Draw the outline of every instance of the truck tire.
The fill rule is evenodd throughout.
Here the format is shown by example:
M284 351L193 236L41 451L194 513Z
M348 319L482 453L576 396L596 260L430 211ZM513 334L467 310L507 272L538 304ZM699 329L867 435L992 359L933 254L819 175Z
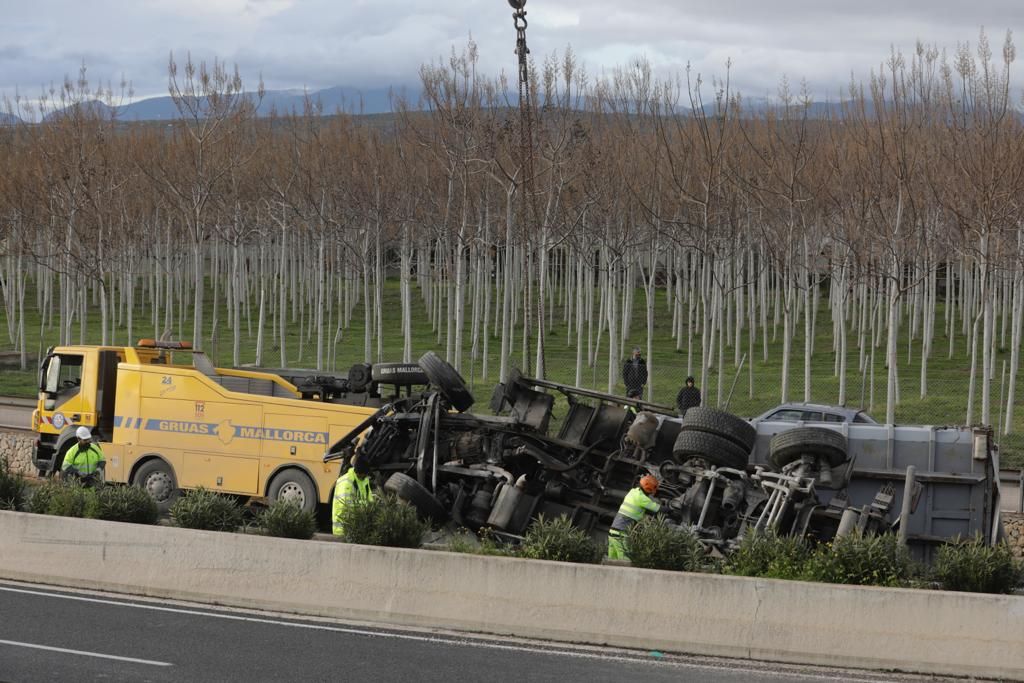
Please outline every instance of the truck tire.
M464 381L455 368L432 351L429 351L419 359L419 365L432 383L457 411L464 412L474 404L474 398L466 386Z
M393 493L399 498L409 503L414 507L421 518L430 521L434 526L439 526L447 520L448 515L441 503L424 487L416 480L402 473L396 472L390 476L383 486L385 490Z
M168 463L161 458L157 457L146 462L138 469L132 479L132 484L146 490L155 501L161 514L167 514L175 501L180 495L173 469Z
M749 462L749 452L733 442L719 435L701 431L680 431L673 449L673 455L681 461L693 457L698 457L702 458L712 465L743 470Z
M747 452L753 451L756 437L756 428L745 420L730 413L713 408L699 406L688 409L682 418L681 431L698 431L716 435L729 440Z
M848 461L848 449L846 436L836 431L821 427L798 427L774 435L771 439L769 449L769 462L779 470L805 455L827 458L830 467L836 467Z
M310 512L315 511L318 503L315 486L310 478L303 471L293 468L280 471L271 481L267 489L267 498L272 502L280 500L296 502L303 511Z
M377 363L372 366L371 376L373 381L379 384L384 384L405 386L412 385L424 385L429 384L429 379L420 366L413 363Z

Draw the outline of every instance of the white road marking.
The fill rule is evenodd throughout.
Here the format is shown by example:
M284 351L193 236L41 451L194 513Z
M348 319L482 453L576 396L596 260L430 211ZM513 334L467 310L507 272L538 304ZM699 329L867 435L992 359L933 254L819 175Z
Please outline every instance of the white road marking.
M0 645L5 645L35 649L68 654L134 663L156 666L167 667L172 665L171 663L120 656L63 648L30 643L6 640L0 640Z
M635 654L613 654L588 650L583 647L572 648L557 644L547 647L501 643L468 635L464 637L414 634L364 628L333 626L194 609L176 608L118 599L106 599L40 590L31 590L0 584L0 591L45 597L187 615L224 619L245 622L348 634L369 637L387 638L453 646L467 646L498 650L609 661L667 666L689 669L725 671L767 677L824 681L834 681L837 677L837 671L826 670L819 673L806 673L790 670L773 670L737 663L688 662L675 656L670 657L646 655L638 649ZM842 670L845 683L875 683L892 680L891 674L873 675L869 672L859 676L849 670ZM936 680L931 678L905 674L905 680ZM801 666L763 662L773 666ZM242 608L230 608L240 612ZM296 614L297 619L304 618Z

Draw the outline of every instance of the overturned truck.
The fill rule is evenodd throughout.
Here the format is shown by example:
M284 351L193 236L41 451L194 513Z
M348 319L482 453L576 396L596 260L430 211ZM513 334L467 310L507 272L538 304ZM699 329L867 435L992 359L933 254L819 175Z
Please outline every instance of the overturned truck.
M623 497L643 474L654 474L661 482L658 495L669 518L697 534L705 544L727 554L745 534L769 532L826 541L852 532L875 533L898 530L918 558L928 562L936 545L953 538L977 536L994 543L999 534L998 452L986 428L856 424L751 423L727 412L707 407L692 408L682 418L668 407L523 376L515 371L493 390L489 415L468 412L475 400L456 370L432 352L419 359L431 389L395 399L330 448L324 460L342 460L358 450L390 491L408 502L435 525L453 524L515 543L536 518L563 516L601 540L606 534Z

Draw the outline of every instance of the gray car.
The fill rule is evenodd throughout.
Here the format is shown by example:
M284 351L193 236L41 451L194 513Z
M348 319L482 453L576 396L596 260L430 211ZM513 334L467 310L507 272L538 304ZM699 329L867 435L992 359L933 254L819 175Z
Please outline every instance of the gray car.
M755 424L762 422L821 422L844 423L877 424L875 420L861 409L855 408L822 404L802 403L787 403L774 407L750 421Z

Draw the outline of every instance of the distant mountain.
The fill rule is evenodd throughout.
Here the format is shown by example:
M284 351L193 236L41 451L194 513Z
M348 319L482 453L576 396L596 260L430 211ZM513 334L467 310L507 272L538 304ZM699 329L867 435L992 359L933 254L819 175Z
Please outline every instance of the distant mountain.
M333 113L338 110L367 114L389 113L394 111L394 104L392 100L392 91L388 89L379 89L361 90L353 88L339 87L334 87L319 91L315 94L323 105L324 113ZM411 105L415 106L420 95L419 91L413 92L397 90L393 93L396 97L404 97L410 100Z
M362 89L339 86L308 92L309 101L326 116L342 112L367 115L391 114L395 111L395 99L403 97L415 108L421 94L419 90L395 90L380 88ZM179 112L171 97L162 96L144 99L115 107L117 120L122 122L169 121L179 118ZM282 115L304 112L307 93L300 89L266 90L257 110L259 116L268 116L273 112ZM843 119L844 113L841 103L816 101L808 105L807 116L812 119ZM761 116L770 108L775 108L776 116L780 115L778 104L762 99L743 99L743 116ZM110 107L99 101L90 101L77 106L94 108L106 117L111 116ZM803 113L802 105L794 104L790 110L793 117L801 117ZM44 120L53 120L63 115L65 109L47 114ZM709 116L714 114L715 104L704 104L704 113ZM692 114L690 109L680 106L676 113L688 116ZM6 114L0 113L0 125L11 122ZM869 101L868 115L873 111ZM255 97L255 93L247 93L247 97ZM21 120L14 117L14 122Z
M807 115L809 119L830 119L839 120L845 118L847 114L844 103L835 101L811 101L807 108ZM742 103L744 115L761 115L770 109L774 109L776 116L782 116L782 106L778 102L768 101L764 99L757 99L745 98ZM803 104L795 103L790 106L790 117L799 118L803 116ZM865 112L869 117L874 115L874 103L869 99L865 104ZM714 113L714 105L705 105L704 110L709 115Z
M94 113L103 118L110 118L113 109L106 104L98 100L91 100L85 102L79 103L67 108L53 111L47 114L43 117L43 121L54 121L68 115L79 108L88 112Z
M9 125L15 125L21 123L22 121L19 117L13 114L4 112L0 112L0 126Z
M357 114L380 114L393 112L390 89L372 89L364 90L346 87L333 87L307 93L314 106L318 103L324 115L331 115L341 111ZM178 109L170 96L162 96L142 100L117 107L117 118L121 121L151 121L172 120L179 117ZM300 113L304 111L306 94L303 90L267 90L257 110L260 116L269 116L273 110L279 114ZM418 92L409 96L414 100L419 96Z

